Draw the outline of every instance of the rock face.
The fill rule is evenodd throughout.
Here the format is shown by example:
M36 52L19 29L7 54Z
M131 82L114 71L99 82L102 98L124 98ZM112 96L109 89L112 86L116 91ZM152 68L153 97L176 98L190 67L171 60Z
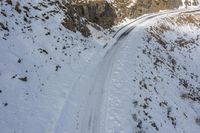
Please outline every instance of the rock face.
M117 23L121 21L126 17L129 18L133 18L141 15L147 13L156 12L160 10L178 8L181 4L182 6L182 0L136 0L134 3L133 0L115 0L109 3L105 0L89 0L85 1L79 0L75 0L77 1L73 1L72 5L74 6L80 15L84 17L89 21L98 24L104 28L108 28Z
M86 24L87 26L87 21L84 19L82 17L74 7L75 6L71 6L71 2L70 4L68 3L66 3L62 2L64 3L57 2L57 6L58 4L59 6L63 11L65 15L63 20L62 25L68 29L74 32L79 31L83 36L87 37L91 35L90 31L87 27Z
M158 12L159 10L170 9L178 8L181 4L182 6L182 0L138 0L136 4L132 7L132 10L131 17L136 17L147 13Z
M133 0L116 0L111 3L111 4L113 7L117 15L117 21L116 19L115 23L119 22L125 18L127 18L125 17L129 18L133 16L133 12L134 12L133 8L136 3L136 0L134 3Z
M182 6L182 0L64 0L60 1L52 0L51 3L57 5L63 12L65 14L62 23L63 26L70 30L74 32L79 31L83 36L87 37L91 35L90 31L86 25L90 22L97 24L104 28L109 28L116 24L120 22L125 18L134 18L147 13L157 12L157 11L165 9L169 9L178 8L181 4ZM23 12L21 11L19 2L16 2L15 9L18 13L19 13ZM10 5L14 4L13 3L12 0L6 0L5 2ZM198 0L192 0L191 4L196 5L194 4L198 4ZM56 12L58 11L53 11Z
M116 13L113 7L105 1L103 0L95 0L97 1L83 2L78 2L73 4L73 5L81 16L85 17L88 21L101 25L104 28L108 28L115 24L115 20L117 17Z
M66 11L65 15L66 17L63 22L62 24L67 28L73 31L79 31L85 36L89 36L90 34L89 30L86 26L88 22L91 22L99 25L103 27L104 28L109 28L116 24L120 22L125 18L134 18L142 15L148 13L157 12L160 10L177 8L183 4L182 1L184 0L130 0L108 0L96 0L68 0L68 4L65 4L66 7L62 7L63 9L67 7ZM198 0L192 0L190 4L198 4ZM87 19L82 19L85 18Z

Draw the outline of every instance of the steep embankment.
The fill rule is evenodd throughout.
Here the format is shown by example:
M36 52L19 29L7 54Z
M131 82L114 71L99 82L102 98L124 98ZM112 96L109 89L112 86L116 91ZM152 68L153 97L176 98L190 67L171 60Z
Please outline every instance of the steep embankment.
M84 22L80 24L78 16L70 16L70 14L66 14L67 8L61 8L62 4L55 0L41 0L33 1L19 0L20 1L11 0L1 1L0 2L0 132L5 133L49 133L54 132L54 128L66 99L67 99L81 73L88 66L90 59L96 54L99 44L90 38L85 38L78 32L74 33L67 29L62 24L63 20L67 17L69 18L68 22L74 22L73 28L78 30L79 26L84 25Z
M105 97L102 110L105 114L104 121L101 123L106 126L102 132L111 133L115 132L136 133L153 133L157 132L164 133L179 133L183 132L188 133L198 133L200 129L200 88L199 90L200 83L199 54L200 50L199 27L200 14L198 13L190 14L182 13L178 15L171 17L166 16L155 19L149 20L140 24L126 37L118 43L123 46L115 55L110 69L111 71L108 76L106 84L104 88L105 92Z

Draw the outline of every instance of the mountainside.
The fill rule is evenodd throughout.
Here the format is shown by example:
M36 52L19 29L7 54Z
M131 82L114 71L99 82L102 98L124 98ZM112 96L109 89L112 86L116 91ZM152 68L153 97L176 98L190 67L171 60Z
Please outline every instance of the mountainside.
M142 24L121 41L119 42L122 46L117 54L116 54L109 80L106 84L105 90L108 90L106 96L109 102L105 103L107 116L106 123L110 125L106 127L105 132L114 132L116 131L128 133L153 133L157 132L162 133L183 133L198 133L200 130L200 110L200 88L199 90L200 83L199 76L200 78L199 59L198 59L200 50L199 29L199 13L193 14L182 13L176 16L161 18L157 20L148 21Z
M94 54L95 47L101 47L95 42L97 41L88 38L84 38L79 32L75 33L65 28L62 24L63 20L66 16L64 11L58 6L58 1L52 0L46 0L26 2L22 0L17 2L8 0L6 1L1 1L0 4L1 9L0 16L0 95L0 132L5 133L48 133L53 132L54 126L59 116L58 115L67 97L68 97L74 83L78 78L81 71L83 71ZM71 19L68 21L77 22L77 19ZM79 20L74 27L78 29Z
M120 22L125 18L134 18L143 15L143 14L157 12L161 10L178 8L184 4L184 0L106 0L90 0L86 1L80 0L75 0L77 1L73 1L73 4L79 12L80 15L86 18L91 22L92 22L96 23L105 28L108 28L119 22ZM198 4L198 0L193 0L191 4L194 5Z
M137 1L109 0L105 1L101 0L87 1L83 0L79 1L35 0L28 1L24 0L0 0L0 121L0 133L170 133L199 133L200 129L200 63L199 59L200 47L200 14L199 7L194 7L185 9L165 11L158 13L147 14L134 19L127 20L120 24L114 25L127 17L131 18L145 13L156 12L161 9L170 9L179 7L183 3L179 1L163 0L164 1L150 0ZM103 29L102 26L110 29Z

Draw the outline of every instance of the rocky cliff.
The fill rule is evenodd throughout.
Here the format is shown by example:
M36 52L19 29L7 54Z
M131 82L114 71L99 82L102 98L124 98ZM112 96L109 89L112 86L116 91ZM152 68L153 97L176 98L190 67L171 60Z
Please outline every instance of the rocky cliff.
M115 20L117 19L117 16L115 11L111 4L103 0L98 0L94 1L90 1L88 2L84 1L73 3L72 4L81 16L85 17L88 21L98 24L103 27L106 28L108 28L115 24Z
M135 17L148 13L157 12L161 10L167 9L171 9L178 8L181 4L182 6L182 0L139 0L132 8L132 12L130 17Z
M83 36L87 37L90 36L90 32L86 25L88 21L83 18L80 13L79 14L77 10L76 10L74 6L71 6L71 3L67 3L63 2L62 3L58 2L58 6L62 9L65 15L64 14L64 18L62 24L62 25L68 29L75 32L78 31L80 31L81 32Z
M64 19L62 24L67 28L73 31L80 31L84 36L88 36L91 34L90 33L87 27L87 23L90 22L97 24L104 28L109 28L116 24L120 22L125 18L135 18L144 14L155 12L157 12L161 10L178 8L179 7L183 4L183 0L68 0L68 3L62 4L61 8L64 9L66 18ZM197 4L198 0L194 0L190 3L193 4Z
M108 2L104 0L95 0L91 1L91 0L86 1L76 0L77 1L73 1L72 5L73 5L81 16L85 17L88 21L96 23L105 28L108 28L117 23L121 21L125 18L133 18L141 15L147 13L156 12L160 10L178 8L181 4L182 6L182 0L140 0L136 1L130 0L116 0Z

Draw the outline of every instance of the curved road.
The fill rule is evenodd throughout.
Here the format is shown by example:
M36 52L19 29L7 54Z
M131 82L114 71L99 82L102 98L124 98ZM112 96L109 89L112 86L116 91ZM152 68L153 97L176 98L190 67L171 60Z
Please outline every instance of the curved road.
M94 67L85 70L85 71L79 78L77 83L75 83L70 99L67 99L60 116L57 122L54 132L63 133L67 131L67 133L104 133L104 117L102 111L102 104L105 94L105 90L104 90L106 82L110 79L110 75L112 70L112 66L115 61L115 55L123 46L119 44L124 40L129 33L135 29L138 25L151 19L155 19L155 18L163 16L167 14L171 15L179 13L189 13L199 11L199 9L192 10L188 10L182 9L183 10L168 11L156 14L152 14L143 16L131 22L120 29L115 33L113 37L116 41L114 44L109 44L112 45L103 56L100 63L93 64Z

